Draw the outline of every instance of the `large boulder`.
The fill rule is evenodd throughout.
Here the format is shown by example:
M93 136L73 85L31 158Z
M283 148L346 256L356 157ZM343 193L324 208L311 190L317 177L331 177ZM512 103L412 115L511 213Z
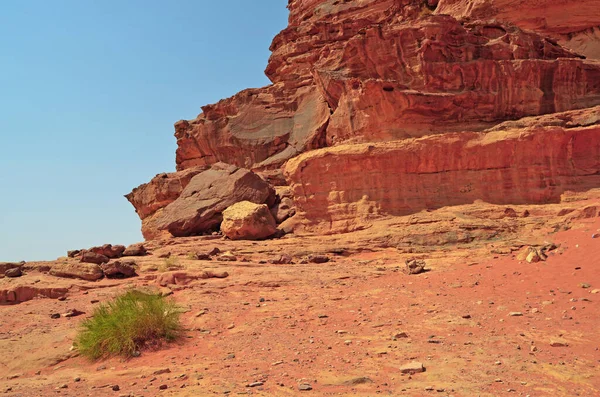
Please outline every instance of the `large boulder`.
M142 243L136 243L128 246L123 253L123 256L143 256L147 254L147 251L145 247Z
M257 240L267 238L273 235L276 231L276 223L268 207L263 204L257 204L247 201L242 201L227 208L223 213L223 221L221 225L221 230L225 236L233 240Z
M118 245L104 244L105 245L90 248L88 251L101 255L105 256L111 259L113 258L117 258L121 257L126 248L126 247L122 245Z
M62 263L53 265L48 274L58 277L75 278L91 281L94 281L100 279L104 276L102 269L99 265L90 263Z
M217 163L207 170L193 177L181 194L179 198L157 213L153 220L153 225L157 231L167 231L174 236L187 236L217 229L222 220L222 212L231 205L241 201L248 201L258 204L266 203L272 205L275 198L274 189L257 175L249 170L222 163Z
M136 276L136 263L133 261L118 260L116 261L112 261L101 266L102 270L107 278L124 278Z
M104 255L95 252L89 251L83 251L81 255L80 261L83 263L90 263L98 265L109 262L110 258Z

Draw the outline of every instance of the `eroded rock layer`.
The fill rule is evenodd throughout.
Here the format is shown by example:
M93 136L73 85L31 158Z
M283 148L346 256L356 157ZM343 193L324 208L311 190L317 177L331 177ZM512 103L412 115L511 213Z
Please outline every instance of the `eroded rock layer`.
M500 0L440 0L435 10L435 14L447 14L459 18L486 20L496 19L500 21L511 22L524 29L533 30L550 36L557 40L563 45L590 58L600 58L600 0L590 0L582 1L568 0L558 1L554 0L528 1Z
M221 161L257 170L275 168L301 152L346 141L381 141L463 130L482 130L500 121L597 105L600 101L600 64L589 61L534 32L525 32L514 26L487 20L460 22L452 16L432 14L432 8L426 2L414 0L367 0L361 1L297 0L289 2L290 15L288 27L275 37L271 46L272 54L265 72L274 84L267 87L243 91L214 105L206 106L195 120L178 122L175 127L178 142L177 167L181 169Z
M312 231L335 232L348 231L363 227L380 215L404 215L447 206L471 203L478 199L492 204L557 203L564 191L583 191L600 186L600 106L590 110L566 113L546 118L535 118L521 121L529 127L516 129L509 126L484 133L466 133L448 134L384 143L345 145L317 150L301 155L287 163L285 172L290 182L296 202L298 214Z

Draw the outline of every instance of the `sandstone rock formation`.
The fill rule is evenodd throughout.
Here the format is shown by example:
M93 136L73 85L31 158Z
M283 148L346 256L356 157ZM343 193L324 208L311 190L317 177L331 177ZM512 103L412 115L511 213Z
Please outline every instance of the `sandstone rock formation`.
M456 133L383 143L344 145L309 152L288 161L285 171L293 189L299 215L306 220L305 227L326 232L342 232L364 227L379 215L404 215L445 206L471 203L480 200L496 204L513 204L558 202L562 193L568 190L581 191L600 186L600 106L586 111L577 111L505 124L485 133ZM529 124L529 128L511 129L515 125Z
M221 230L225 236L233 240L257 240L266 238L272 236L276 231L276 223L267 206L263 204L257 204L247 201L241 201L227 208L223 213L223 221L221 225Z
M178 197L174 197L172 202L165 206L160 208L155 205L150 207L158 209L153 212L145 205L146 201L137 201L129 194L131 203L140 205L138 212L146 214L143 223L142 231L147 239L160 235L161 231L166 231L175 236L185 236L210 231L218 227L222 220L221 212L234 203L245 200L260 204L265 203L272 205L275 199L275 192L265 181L251 171L231 165L221 163L217 163L190 179Z
M256 169L276 167L300 152L353 138L364 140L388 140L440 132L484 129L499 121L600 104L600 65L582 60L578 55L533 32L525 32L514 26L486 20L461 23L452 16L433 14L422 1L377 0L354 2L304 0L289 2L290 25L273 39L271 59L265 73L275 83L265 88L246 90L217 104L203 107L204 113L191 121L180 121L175 125L178 142L177 167L182 169L221 161ZM468 6L440 4L441 9L464 9Z
M537 203L556 200L562 190L593 186L596 148L576 153L575 165L568 168L572 150L585 136L595 142L597 131L562 123L560 116L536 133L526 118L600 106L600 60L584 59L595 54L594 40L582 42L581 35L593 36L598 23L597 0L531 3L502 0L372 0L350 1L324 0L289 0L289 26L274 38L271 47L272 54L265 72L273 84L262 88L245 90L214 105L207 105L196 119L175 123L177 173L160 175L127 196L141 217L144 236L148 239L163 235L184 236L207 230L219 224L221 208L205 216L211 221L201 220L206 186L185 187L212 163L223 162L250 169L279 185L285 182L278 172L284 165L300 215L284 221L292 212L278 216L279 208L273 209L282 230L293 231L297 225L324 227L330 232L362 228L376 214L401 214L481 199L501 203ZM501 187L493 191L484 187L492 182ZM350 146L362 143L377 143L371 146ZM522 137L516 128L527 128ZM584 116L594 118L595 109Z
M511 22L524 29L532 30L550 36L561 44L589 58L600 59L600 0L576 1L572 0L560 1L553 0L529 1L491 0L440 0L434 12L438 14L448 14L460 19L483 20L496 20L506 22Z

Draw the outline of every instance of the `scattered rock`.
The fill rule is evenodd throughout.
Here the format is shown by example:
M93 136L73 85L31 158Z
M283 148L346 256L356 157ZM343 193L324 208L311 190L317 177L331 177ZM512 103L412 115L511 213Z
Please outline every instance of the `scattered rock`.
M595 289L591 291L592 294L596 294L600 293L600 289Z
M159 390L165 390L169 387L165 384L163 384L159 386Z
M69 309L65 314L64 312L63 317L68 317L66 318L78 316L82 314L85 314L85 312L80 311L76 309Z
M232 205L223 211L223 221L221 224L221 230L225 236L233 240L258 240L267 238L273 235L276 230L276 223L265 204L256 204L249 201L243 201Z
M122 245L116 245L114 246L110 244L105 244L105 245L89 248L86 252L92 252L101 255L105 256L110 259L118 258L122 256L123 252L127 249Z
M89 281L94 281L102 278L104 274L101 268L97 264L89 263L64 263L53 265L48 274L58 277L73 278L77 278Z
M123 252L122 256L144 256L148 253L145 247L142 243L136 243L128 246Z
M67 251L67 257L72 258L74 258L78 256L82 251L83 250L71 250Z
M237 258L234 254L229 251L222 253L217 259L220 261L231 261L229 262L237 261Z
M109 257L94 252L88 251L84 251L81 256L80 262L85 263L89 263L99 265L109 262Z
M326 255L312 254L307 257L308 262L318 264L326 263L330 261L330 258Z
M168 373L172 373L171 372L170 368L162 368L164 369L160 369L153 372L153 375L160 375Z
M129 260L116 260L102 265L101 267L106 277L111 278L124 278L136 276L136 262Z
M404 374L413 374L425 372L425 368L422 363L418 362L410 362L400 367L400 372Z
M295 214L294 202L291 198L287 197L283 197L279 203L275 204L270 210L271 213L277 224L279 224Z
M592 286L588 283L580 283L579 286L584 289L592 288L590 287Z
M272 259L271 260L270 258L269 263L274 264L291 264L293 260L293 259L291 256L284 254Z
M373 380L367 377L358 377L343 382L342 384L345 386L353 386L371 383L373 383Z
M299 384L298 389L301 391L308 391L312 390L312 386L311 385L306 383L301 383L303 384Z
M592 235L592 239L600 238L600 233L595 233L593 234Z
M247 385L247 387L256 387L264 385L264 383L260 381L256 381L258 382L253 382Z
M394 334L392 338L394 340L406 338L408 338L408 334L405 332L398 332Z
M523 313L521 312L509 312L509 314L508 315L512 317L516 317L523 316Z
M21 267L14 267L16 268L12 268L5 271L5 276L9 278L15 278L20 277L23 275Z
M120 389L119 385L113 385L112 388L113 391L119 391Z
M413 258L414 259L409 259L405 261L406 268L405 272L410 275L424 273L426 264L424 260L415 259Z
M550 344L551 347L567 347L568 345L567 341L561 338L557 338L555 339L551 339Z

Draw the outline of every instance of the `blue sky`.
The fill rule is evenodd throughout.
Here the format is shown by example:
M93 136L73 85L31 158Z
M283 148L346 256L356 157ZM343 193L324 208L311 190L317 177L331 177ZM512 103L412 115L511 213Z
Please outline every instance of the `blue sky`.
M269 83L263 72L270 54L268 48L274 35L286 26L288 14L283 0L222 0L216 1L194 0L9 0L2 2L0 25L0 261L49 260L65 255L66 250L83 248L103 243L128 244L142 240L139 219L123 195L160 172L174 171L176 143L172 124L180 119L194 119L202 106L232 95L245 88L265 86Z

